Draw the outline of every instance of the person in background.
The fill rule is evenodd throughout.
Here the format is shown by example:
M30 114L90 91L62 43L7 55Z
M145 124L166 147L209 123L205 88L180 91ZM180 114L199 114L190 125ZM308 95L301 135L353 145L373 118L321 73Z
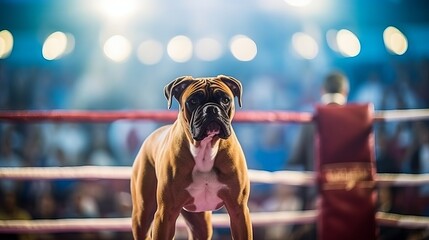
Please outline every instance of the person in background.
M303 124L298 136L298 139L292 151L291 156L287 162L286 169L302 171L314 171L315 153L315 146L314 142L315 136L315 126L312 122L307 124ZM349 92L349 81L345 74L338 71L333 71L325 77L321 87L321 94L320 103L326 105L346 105ZM301 187L298 193L302 203L302 210L312 210L316 208L315 203L316 201L317 191L315 186L310 186L308 187ZM315 239L316 237L315 224L309 224L307 225L300 225L295 228L292 234L292 239Z
M303 126L299 134L298 139L294 148L292 152L291 157L287 163L288 167L293 169L306 171L310 171L314 170L314 145L315 127L313 123L303 124ZM342 73L338 71L334 71L327 75L323 82L321 89L321 96L320 100L321 104L330 105L334 104L338 105L342 105L346 104L349 92L349 81L347 77Z
M416 127L417 143L413 150L412 150L409 162L410 174L429 174L429 122L417 122ZM414 214L418 215L429 216L429 185L425 184L417 188L417 193L413 195L410 199L416 200L416 196L418 200L418 211Z
M31 216L29 212L28 212L18 204L17 193L13 191L8 191L6 192L0 192L1 196L0 201L0 220L31 220ZM0 234L0 239L17 240L34 240L35 238L33 235L20 233L13 233L9 234L5 233Z

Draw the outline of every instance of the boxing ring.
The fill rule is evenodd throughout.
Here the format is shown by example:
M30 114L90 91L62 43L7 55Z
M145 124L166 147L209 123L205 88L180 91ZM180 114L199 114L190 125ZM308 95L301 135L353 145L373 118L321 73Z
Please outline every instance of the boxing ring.
M24 123L41 122L111 122L122 119L135 120L144 120L162 122L171 122L177 118L177 112L173 111L0 111L0 121L7 121ZM131 230L131 218L86 218L84 219L26 220L0 220L0 233L45 233L109 231L127 232ZM114 180L129 180L131 173L131 167L83 166L76 167L38 167L0 168L0 179L19 180L51 180L68 179L91 180L107 179ZM329 169L323 176L321 168L316 172L278 171L272 172L249 169L249 175L251 183L276 184L299 186L323 185L325 181L341 175L332 175L336 170ZM323 204L318 210L273 212L251 212L252 226L261 226L275 224L294 224L319 223L323 222L324 227L328 221L323 217L326 212ZM276 111L237 111L233 123L297 123L322 122L323 118L318 118L311 113ZM371 169L369 175L365 173L365 179L358 179L357 182L353 182L351 188L357 188L366 182L374 183L370 186L381 187L396 186L400 187L419 186L429 183L429 174L372 174ZM429 228L429 217L405 215L373 211L369 217L378 226L388 226L414 229L421 228ZM369 119L367 126L383 121L413 121L429 119L429 109L378 111L365 116ZM215 213L212 218L213 227L229 227L229 215L221 213ZM333 116L327 116L328 123L318 123L321 130L320 142L324 139L322 128L329 126ZM177 227L186 227L183 219L178 218ZM352 193L347 185L342 194ZM365 201L373 201L372 197L364 195ZM325 193L327 201L332 197L330 192ZM322 159L330 154L325 151L325 156L319 157ZM372 131L365 133L371 138Z

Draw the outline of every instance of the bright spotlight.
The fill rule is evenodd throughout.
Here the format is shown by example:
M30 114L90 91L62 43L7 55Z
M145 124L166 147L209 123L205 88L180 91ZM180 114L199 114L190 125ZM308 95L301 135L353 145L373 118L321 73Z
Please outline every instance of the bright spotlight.
M203 38L199 40L198 40L196 44L195 51L197 57L204 61L213 61L219 58L222 54L222 47L220 43L216 40L212 38Z
M67 39L67 43L66 48L64 54L65 55L69 54L70 53L74 50L75 44L75 39L73 35L69 33L65 33Z
M297 7L304 7L310 5L313 0L284 0L286 3L292 6Z
M10 54L13 48L13 42L14 42L12 34L7 30L3 30L1 31L0 32L0 59L2 59L7 58Z
M359 40L356 35L352 32L346 29L343 29L338 31L336 36L337 44L339 51L343 56L348 57L353 57L357 56L360 52L361 47L360 44Z
M390 52L397 55L402 55L407 51L408 47L408 43L407 39L403 33L399 30L392 26L390 26L385 29L383 33L383 37L384 43L389 52Z
M302 57L309 60L314 59L317 55L319 51L319 48L317 42L310 35L300 32L296 33L292 36L292 44L296 52Z
M111 37L105 42L103 49L106 56L110 59L116 62L121 62L127 59L130 55L132 49L131 44L124 36L119 35L115 35Z
M66 34L62 32L57 31L48 36L43 45L42 52L43 57L47 60L53 60L58 59L69 53L73 50L74 46L74 37L70 34Z
M339 51L336 38L338 31L333 29L331 29L326 32L326 40L328 45L333 51L338 52L340 52Z
M96 8L103 14L109 18L116 20L121 19L122 19L133 14L138 8L138 0L98 0L96 3Z
M232 39L230 43L230 50L234 57L240 61L250 61L254 59L256 57L257 53L257 46L255 42L253 40L246 36L242 35L237 35L232 38Z
M161 59L163 55L163 47L161 43L157 41L153 40L146 40L140 44L137 50L137 55L139 59L143 64L152 65L157 64Z
M193 46L192 42L188 37L181 35L175 37L170 40L167 46L167 52L171 59L176 62L180 62L181 63L186 62L192 57L193 51Z

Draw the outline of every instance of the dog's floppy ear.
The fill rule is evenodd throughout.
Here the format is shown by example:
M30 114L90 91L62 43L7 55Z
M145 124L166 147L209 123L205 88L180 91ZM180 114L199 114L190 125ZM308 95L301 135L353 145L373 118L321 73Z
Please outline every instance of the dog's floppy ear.
M177 78L168 84L164 87L164 92L166 99L167 97L168 105L168 109L170 109L172 104L172 99L173 95L178 101L180 97L180 96L189 84L191 84L194 79L190 76L184 76Z
M219 75L218 78L222 80L230 89L235 97L237 97L239 107L243 106L242 105L242 86L241 82L233 77L229 76Z

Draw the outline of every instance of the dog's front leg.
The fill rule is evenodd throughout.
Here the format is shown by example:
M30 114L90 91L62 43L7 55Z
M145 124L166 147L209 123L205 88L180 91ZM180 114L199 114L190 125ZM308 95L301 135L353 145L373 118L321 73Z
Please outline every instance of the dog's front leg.
M225 206L230 217L230 221L231 233L234 240L249 240L253 239L252 226L251 222L249 209L247 203L248 196L240 197L236 198L232 197L228 192L222 192L221 195L227 196L224 198Z
M180 182L169 177L167 181L163 181L160 179L158 179L157 195L157 209L155 213L154 220L152 228L152 236L153 240L168 240L173 239L175 233L175 229L176 221L182 209L187 198L184 191L179 191L179 189L183 189L185 188L176 182ZM175 175L164 169L163 176L171 176Z
M173 239L173 238L175 234L175 229L176 221L180 213L180 208L179 210L165 206L169 204L170 203L158 204L158 208L155 214L155 216L152 228L152 239L155 240L168 240Z
M248 240L253 239L251 222L250 217L250 215L248 207L244 205L238 205L235 207L231 207L227 209L230 216L231 234L232 232L233 239L238 240Z

